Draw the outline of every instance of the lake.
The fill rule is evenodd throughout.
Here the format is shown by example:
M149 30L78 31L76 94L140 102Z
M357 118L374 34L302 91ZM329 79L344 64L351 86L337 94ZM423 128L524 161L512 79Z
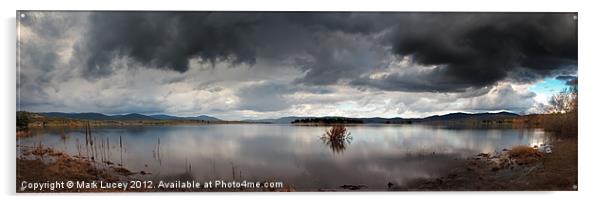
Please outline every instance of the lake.
M328 127L304 126L297 126L285 124L217 124L213 125L120 127L92 128L92 135L96 141L96 161L107 160L117 164L122 163L128 170L151 172L143 178L152 179L195 179L201 182L216 179L243 181L281 181L299 191L323 189L335 189L342 185L366 185L368 190L385 190L389 182L402 186L413 179L439 177L463 162L462 159L481 153L493 152L519 145L533 145L546 142L547 134L541 130L535 129L449 129L438 127L418 125L364 125L347 127L353 137L342 147L323 142L320 138ZM86 156L92 154L85 146L86 137L83 129L55 129L32 130L33 136L16 140L19 146L33 146L41 144L74 155Z

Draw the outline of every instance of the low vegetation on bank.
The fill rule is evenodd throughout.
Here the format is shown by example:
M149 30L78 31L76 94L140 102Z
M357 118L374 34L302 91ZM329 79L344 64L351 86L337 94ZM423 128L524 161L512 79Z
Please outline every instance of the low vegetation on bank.
M343 124L363 124L364 122L363 120L359 119L352 118L336 117L326 117L322 118L314 118L298 119L291 122L293 124L311 124L322 125Z
M549 102L549 106L544 108L545 114L534 115L521 118L531 125L542 128L546 131L553 133L547 144L538 144L532 147L528 146L517 146L492 155L488 153L482 153L466 160L465 166L452 170L445 176L433 179L419 180L396 189L399 190L578 190L578 104L577 83L576 79L570 88L551 97Z

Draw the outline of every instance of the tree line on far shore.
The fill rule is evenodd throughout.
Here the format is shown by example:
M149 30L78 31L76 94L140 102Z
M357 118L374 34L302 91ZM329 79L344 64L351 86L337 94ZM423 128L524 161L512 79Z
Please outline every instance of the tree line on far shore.
M291 122L291 123L295 124L296 123L310 123L329 124L360 124L364 123L363 120L359 119L349 118L335 117L329 118L312 118L298 119Z

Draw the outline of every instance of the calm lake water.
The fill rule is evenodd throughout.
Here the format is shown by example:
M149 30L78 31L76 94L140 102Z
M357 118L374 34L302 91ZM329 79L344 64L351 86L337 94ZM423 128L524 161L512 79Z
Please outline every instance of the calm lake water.
M97 146L105 142L104 152L105 158L115 163L122 163L128 170L151 172L147 179L195 179L202 181L217 179L246 181L282 181L298 190L335 189L342 185L367 185L369 190L386 190L388 181L400 186L415 178L429 178L442 176L452 168L461 163L463 159L482 152L492 152L518 145L531 145L544 143L547 137L543 131L532 129L448 129L429 126L415 125L396 126L392 125L369 125L348 127L352 138L342 149L324 143L320 138L328 127L316 127L269 124L221 124L219 125L123 127L92 129L92 135L97 139ZM70 154L86 156L85 133L82 129L46 129L33 132L35 136L18 139L17 144L31 146L39 144L61 150Z

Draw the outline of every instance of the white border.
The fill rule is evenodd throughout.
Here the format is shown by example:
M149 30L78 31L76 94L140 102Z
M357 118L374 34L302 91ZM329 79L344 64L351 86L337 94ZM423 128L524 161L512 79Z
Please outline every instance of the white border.
M599 27L600 11L595 3L578 3L574 1L559 1L555 0L539 1L512 0L492 1L465 0L441 1L426 0L404 1L383 0L353 1L299 0L295 1L273 0L222 0L208 1L178 0L160 1L128 0L86 1L64 0L38 1L26 0L18 1L2 2L2 16L0 23L3 31L0 43L3 47L1 56L4 66L1 70L2 101L0 122L2 142L0 192L8 198L1 198L1 203L21 203L24 199L28 203L117 203L230 203L237 202L252 203L268 201L275 201L285 203L331 202L342 203L501 203L587 203L591 200L596 201L600 176L594 172L602 172L598 158L602 135L595 128L599 126L600 108L595 106L600 104L600 80L602 65L598 62L601 31ZM579 188L578 192L438 192L417 193L413 192L389 193L296 193L289 194L279 193L163 193L129 194L65 194L55 195L23 194L15 195L15 151L16 69L16 10L273 10L294 11L298 10L311 11L496 11L579 12L579 87L580 91Z

